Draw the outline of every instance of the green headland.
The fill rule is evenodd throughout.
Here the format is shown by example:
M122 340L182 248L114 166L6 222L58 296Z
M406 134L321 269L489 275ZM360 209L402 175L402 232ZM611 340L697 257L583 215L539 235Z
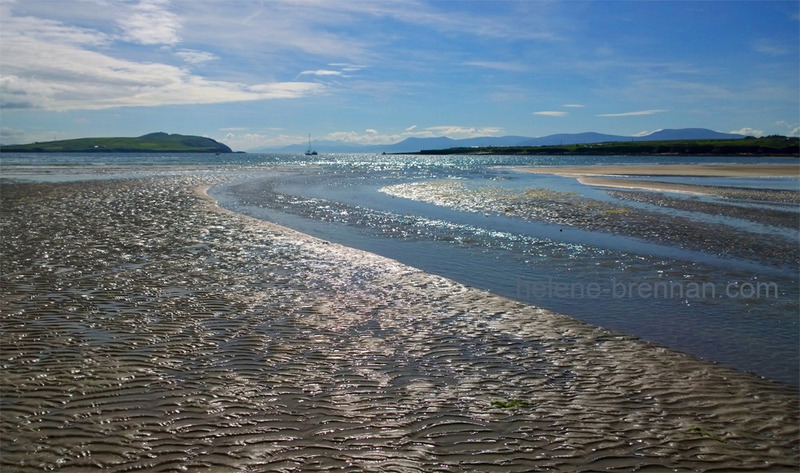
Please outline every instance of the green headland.
M589 144L579 144L555 146L520 146L498 147L461 147L431 150L423 150L417 153L403 153L407 154L434 155L462 154L473 155L485 154L490 155L614 155L711 156L773 156L800 157L800 138L775 135L761 138L747 137L742 139L704 140L637 141L625 142L608 142Z
M158 132L136 137L121 137L85 138L35 143L19 145L8 145L0 147L0 152L31 152L48 153L91 152L114 153L134 152L141 153L180 153L184 152L201 153L231 153L232 151L229 147L210 138L189 135L171 134Z

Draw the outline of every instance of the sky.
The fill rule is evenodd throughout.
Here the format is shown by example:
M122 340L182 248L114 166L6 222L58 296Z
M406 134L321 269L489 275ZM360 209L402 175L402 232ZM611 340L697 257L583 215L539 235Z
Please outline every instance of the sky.
M800 1L691 1L317 0L0 0L0 143L12 144L86 137L137 136L157 131L207 136L240 150L304 143L309 133L316 139L368 144L395 143L409 137L541 136L591 131L629 136L649 134L660 129L699 127L751 135L800 135Z

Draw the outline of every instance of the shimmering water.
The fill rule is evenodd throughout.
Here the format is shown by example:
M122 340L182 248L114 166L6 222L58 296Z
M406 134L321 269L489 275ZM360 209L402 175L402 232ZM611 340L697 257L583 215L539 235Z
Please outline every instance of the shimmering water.
M231 209L353 247L374 252L469 285L572 316L767 377L799 384L798 268L790 254L796 254L797 228L776 227L767 223L629 201L601 189L581 185L571 178L518 173L510 166L653 163L650 157L558 157L324 155L313 157L284 155L172 156L51 156L3 155L2 165L5 176L52 180L125 177L158 174L180 175L199 172L228 176L230 183L213 188L210 194ZM522 218L481 208L486 189L522 191L532 188L564 193L604 205L620 206L676 219L680 231L667 235L644 220L616 233L597 227L585 217ZM475 193L476 201L463 201L459 206L392 195L392 185L454 182ZM797 179L734 180L687 178L686 183L709 185L749 185L756 181L775 189L797 189ZM708 158L674 157L657 159L668 164L708 162ZM702 232L727 235L716 244L704 245ZM753 162L753 158L712 158L713 163ZM778 206L782 211L798 213L797 205ZM750 289L764 288L763 293L750 298ZM740 205L777 205L757 202L736 202ZM786 162L782 159L758 159L762 162ZM702 198L725 204L722 198ZM671 198L698 199L672 194ZM599 291L586 294L587 286Z

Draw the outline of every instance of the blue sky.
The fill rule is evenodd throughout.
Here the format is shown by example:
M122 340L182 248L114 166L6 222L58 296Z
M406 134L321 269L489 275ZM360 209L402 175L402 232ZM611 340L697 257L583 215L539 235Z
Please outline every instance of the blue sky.
M136 136L155 131L209 136L239 150L303 143L310 132L318 140L341 140L368 144L391 143L410 137L538 136L589 131L636 136L665 128L705 127L729 133L800 135L800 3L796 1L535 1L193 0L0 0L0 142L6 144L92 136Z

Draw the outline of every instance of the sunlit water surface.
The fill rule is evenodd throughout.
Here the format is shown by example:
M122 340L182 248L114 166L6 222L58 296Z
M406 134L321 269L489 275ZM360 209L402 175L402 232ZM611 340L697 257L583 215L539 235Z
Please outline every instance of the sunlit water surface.
M732 226L738 230L785 237L787 248L797 243L797 229L779 228L749 221L620 200L603 190L581 185L571 178L520 173L511 167L521 165L651 164L654 158L608 157L559 158L555 157L322 155L314 157L251 154L222 156L50 155L3 155L0 167L4 178L50 181L120 178L154 175L214 175L229 180L209 192L223 206L254 217L275 222L321 238L387 256L407 264L482 289L545 308L777 380L798 384L798 268L751 259L735 258L627 236L440 205L391 195L385 189L402 184L448 180L461 182L469 189L496 188L518 190L542 188L639 209L692 218L699 222ZM666 182L798 190L798 179L657 178ZM657 158L662 163L753 162L753 158L674 158ZM797 213L796 205L777 207ZM786 162L781 159L759 159L759 162ZM744 205L776 207L772 204L750 203Z

